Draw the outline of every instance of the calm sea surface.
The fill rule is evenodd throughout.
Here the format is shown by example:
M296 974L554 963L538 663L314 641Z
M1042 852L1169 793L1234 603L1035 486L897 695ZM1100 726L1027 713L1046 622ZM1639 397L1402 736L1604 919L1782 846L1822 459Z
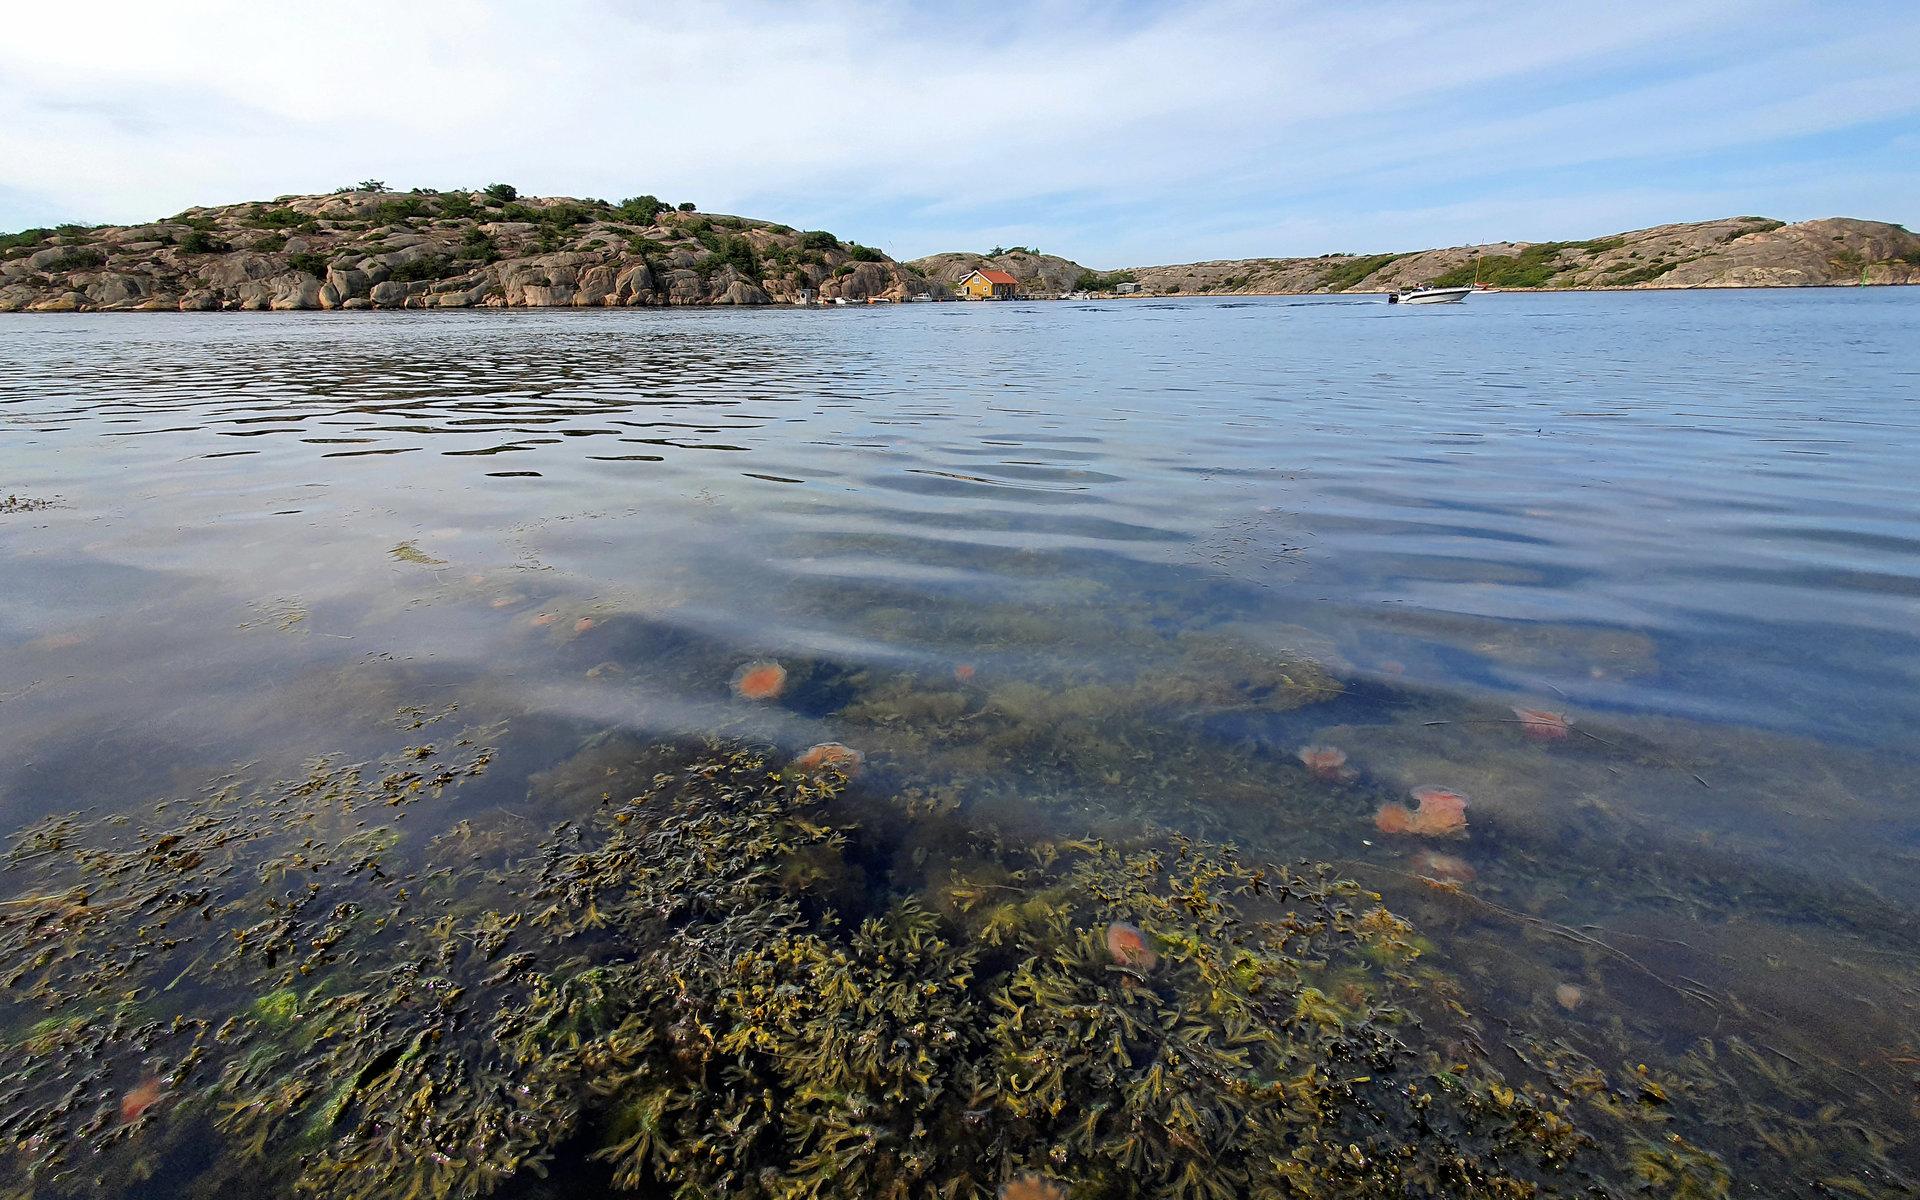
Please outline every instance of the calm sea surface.
M0 496L18 498L0 517L0 827L76 810L134 813L236 768L284 775L315 755L379 756L418 738L404 716L453 712L501 749L477 795L505 809L537 806L538 781L595 738L739 737L791 752L832 739L866 752L872 786L940 788L983 816L1044 832L1152 827L1236 841L1254 856L1335 861L1414 921L1478 1010L1622 1061L1729 1062L1728 1040L1778 1056L1740 1094L1847 1130L1812 1151L1822 1175L1896 1188L1913 1162L1920 973L1920 289L1473 296L1465 305L1409 310L1361 299L892 306L819 311L0 316ZM1432 849L1376 828L1376 809L1428 784L1468 796L1469 837L1445 845L1453 891L1431 888ZM1749 1194L1787 1194L1787 1156L1755 1130L1705 1122L1699 1132ZM743 703L729 682L753 661L784 663L795 686L776 704ZM1316 780L1296 756L1309 743L1345 751L1344 777ZM978 713L1032 734L969 740ZM1529 728L1514 707L1565 715L1568 730ZM1317 671L1312 703L1269 702Z

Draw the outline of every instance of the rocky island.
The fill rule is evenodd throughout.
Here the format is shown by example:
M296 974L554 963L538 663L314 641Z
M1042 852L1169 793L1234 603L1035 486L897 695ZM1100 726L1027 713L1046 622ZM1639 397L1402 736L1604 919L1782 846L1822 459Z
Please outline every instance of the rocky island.
M1505 290L1536 289L1715 288L1920 283L1920 237L1897 224L1844 218L1787 223L1763 217L1745 216L1702 222L1664 225L1575 242L1510 242L1386 254L1332 254L1309 258L1260 258L1138 268L1122 273L1144 293L1160 295L1380 292L1420 286L1459 286L1479 282Z
M667 205L649 195L622 201L521 197L508 185L474 191L394 193L371 188L188 210L162 221L127 227L69 225L0 236L0 311L357 309L661 305L762 305L814 299L899 300L924 287L920 277L876 250L821 232Z
M955 284L975 269L992 268L1012 274L1025 298L1116 292L1161 296L1341 293L1480 282L1502 289L1767 287L1920 283L1920 238L1897 224L1840 218L1793 223L1754 216L1665 225L1576 242L1511 242L1384 254L1224 260L1103 272L1025 247L939 254L902 263L869 246L769 221L701 212L644 195L622 201L523 197L506 184L473 191L387 191L372 182L339 192L189 210L136 227L62 225L0 236L0 311L249 310L726 305L953 298Z
M1714 288L1920 283L1920 237L1895 224L1842 218L1787 223L1762 217L1738 217L1712 221L1665 225L1576 242L1507 242L1396 253L1241 259L1097 271L1070 260L1019 247L982 254L948 253L912 260L905 265L938 285L951 285L974 269L991 268L1012 274L1027 298L1049 298L1077 292L1122 292L1156 296L1369 293L1424 286L1461 286L1478 281L1504 290Z

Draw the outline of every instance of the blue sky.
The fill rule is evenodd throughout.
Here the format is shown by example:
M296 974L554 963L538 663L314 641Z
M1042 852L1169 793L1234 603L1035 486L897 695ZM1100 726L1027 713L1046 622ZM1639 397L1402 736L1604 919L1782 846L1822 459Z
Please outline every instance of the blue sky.
M527 193L619 198L640 193L840 233L904 256L1023 243L1103 267L1251 256L1404 249L1478 241L1592 236L1656 223L1752 213L1791 220L1844 214L1920 225L1920 3L1685 0L1583 2L1248 3L629 3L618 0L139 2L14 7L0 66L0 230L64 221L137 222L188 207L328 189L372 176L400 188L513 183Z

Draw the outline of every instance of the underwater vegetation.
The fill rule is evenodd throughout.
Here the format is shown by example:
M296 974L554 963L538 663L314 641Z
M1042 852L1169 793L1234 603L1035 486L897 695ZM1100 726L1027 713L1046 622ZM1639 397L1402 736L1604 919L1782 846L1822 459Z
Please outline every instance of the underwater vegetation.
M537 842L487 834L496 817L477 812L427 841L401 836L405 807L485 768L488 752L472 745L434 772L435 751L368 767L316 764L308 778L254 792L231 787L133 819L54 819L21 834L8 852L9 874L27 888L0 907L0 957L11 992L43 1014L6 1028L0 1113L10 1196L112 1194L143 1178L183 1195L254 1185L350 1198L478 1196L538 1172L599 1172L606 1185L680 1197L1239 1197L1570 1194L1599 1186L1593 1143L1551 1094L1501 1077L1420 960L1420 939L1373 895L1322 867L1254 866L1227 847L1182 839L1007 841L943 809L851 792L838 770L780 770L758 751L722 745L652 749L646 785L596 801L585 786L617 755L603 742L580 770L556 772L578 810ZM211 1135L222 1150L210 1161L182 1149Z
M1621 964L1656 975L1593 936L1534 917L1510 891L1516 852L1551 846L1519 821L1509 781L1487 774L1619 748L1586 732L1542 739L1506 720L1470 723L1525 758L1450 762L1454 723L1405 721L1442 750L1409 760L1403 727L1332 729L1311 711L1345 692L1323 660L1213 632L1142 636L1124 669L960 672L944 657L918 673L787 656L740 666L696 651L708 694L737 714L811 717L845 740L781 747L597 733L529 782L524 806L478 807L459 786L489 770L492 734L442 735L458 705L401 707L393 723L416 743L375 764L316 761L305 776L265 787L228 785L119 816L56 816L15 836L0 911L0 1197L263 1192L373 1200L584 1192L707 1197L1074 1197L1722 1196L1795 1163L1817 1164L1828 1195L1902 1195L1897 1139L1868 1119L1834 1109L1803 1067L1772 1047L1714 1035L1658 1060L1614 1016ZM622 678L628 618L514 596L515 612L593 677ZM1535 957L1494 980L1439 966L1434 942L1480 926ZM1518 980L1538 1011L1478 1017L1481 999ZM1417 786L1408 804L1379 802L1424 777L1457 781L1477 796L1471 844L1463 791ZM1279 730L1272 744L1192 736L1249 722ZM1394 833L1374 862L1349 860L1375 828ZM1550 829L1572 847L1599 815ZM1793 1096L1793 1111L1765 1111L1754 1096ZM1262 836L1255 854L1225 843L1240 831ZM1729 1154L1722 1129L1765 1152ZM1352 873L1394 892L1393 912Z

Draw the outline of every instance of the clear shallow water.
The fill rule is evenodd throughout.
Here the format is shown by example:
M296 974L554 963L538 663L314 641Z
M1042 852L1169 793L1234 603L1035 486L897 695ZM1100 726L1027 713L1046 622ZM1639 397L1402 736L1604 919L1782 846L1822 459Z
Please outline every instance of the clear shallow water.
M582 312L0 317L0 492L56 501L0 520L0 823L85 807L132 810L249 760L282 771L317 753L381 754L407 705L505 723L490 800L525 807L533 779L599 732L743 736L795 750L832 737L864 749L881 784L941 789L985 814L1045 831L1150 825L1240 840L1258 854L1337 860L1416 918L1488 1012L1615 1041L1623 1054L1679 1053L1728 1030L1829 1070L1826 1087L1891 1121L1911 1102L1920 821L1920 296L1898 290L1670 295L1482 295L1459 307L1405 311L1359 300L916 306L816 312ZM1417 847L1374 830L1375 807L1425 783L1468 793L1476 908L1416 886ZM796 685L779 706L741 704L727 680L755 658L789 663ZM1306 777L1293 752L1311 741L1341 746L1357 778L1330 787ZM1547 744L1522 737L1511 705L1568 712L1575 736ZM1268 702L1279 678L1305 683L1310 667L1335 684L1303 706ZM1539 936L1527 920L1591 932L1619 954ZM1765 1149L1737 1132L1716 1148L1731 1159ZM1552 998L1569 981L1591 996L1571 1014Z

